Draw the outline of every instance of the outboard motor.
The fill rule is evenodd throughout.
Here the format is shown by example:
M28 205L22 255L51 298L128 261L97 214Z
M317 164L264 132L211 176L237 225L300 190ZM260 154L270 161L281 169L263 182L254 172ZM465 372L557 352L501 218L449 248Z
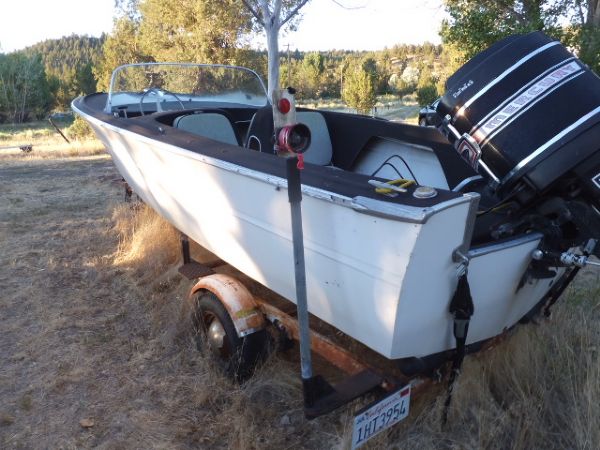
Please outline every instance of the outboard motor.
M440 127L464 159L487 180L486 187L480 190L489 207L486 216L479 221L476 237L483 240L497 239L535 230L543 232L558 251L581 245L591 238L600 237L600 103L600 78L558 42L539 32L505 38L474 57L447 80L445 93L438 105L437 112L444 119Z

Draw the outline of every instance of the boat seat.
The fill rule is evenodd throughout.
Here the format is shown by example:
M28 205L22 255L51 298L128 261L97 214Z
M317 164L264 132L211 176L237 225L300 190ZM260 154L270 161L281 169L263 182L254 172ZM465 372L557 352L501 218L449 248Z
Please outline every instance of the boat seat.
M244 146L252 150L267 153L273 153L273 146L271 141L273 133L273 125L272 106L268 105L257 110L257 112L253 115L247 131L247 135L245 141Z
M224 114L220 112L204 112L200 111L195 113L177 117L174 122L173 127L217 141L233 145L239 145L234 129L229 118Z
M307 150L304 154L304 161L315 165L330 166L332 161L333 150L328 128L325 120L322 114L316 111L299 111L296 113L298 122L307 126L311 133L311 142ZM271 139L273 131L272 106L267 106L257 111L253 117L249 127L245 147L262 152L273 153Z
M304 158L305 162L323 166L327 166L331 165L333 152L331 140L326 122L322 114L318 112L308 111L298 111L297 116L298 122L307 126L311 132L311 142L307 150L304 154Z

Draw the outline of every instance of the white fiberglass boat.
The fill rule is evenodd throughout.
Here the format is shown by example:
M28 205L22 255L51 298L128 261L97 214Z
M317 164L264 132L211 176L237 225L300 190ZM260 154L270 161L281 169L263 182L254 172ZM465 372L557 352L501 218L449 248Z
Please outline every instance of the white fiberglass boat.
M442 131L357 115L301 109L296 112L297 121L309 127L311 137L302 174L302 208L309 312L389 359L425 359L456 347L450 304L466 266L473 306L466 344L480 343L501 333L555 300L594 250L594 239L600 231L597 207L600 189L600 80L561 46L540 33L503 40L463 67L448 82L448 92L436 107L443 118ZM188 236L248 276L291 301L295 301L294 262L284 159L273 153L273 114L262 82L254 72L238 67L182 64L137 64L119 67L112 76L111 91L75 99L73 109L91 124L128 184L150 206ZM415 181L404 189L382 191L375 187L397 177Z

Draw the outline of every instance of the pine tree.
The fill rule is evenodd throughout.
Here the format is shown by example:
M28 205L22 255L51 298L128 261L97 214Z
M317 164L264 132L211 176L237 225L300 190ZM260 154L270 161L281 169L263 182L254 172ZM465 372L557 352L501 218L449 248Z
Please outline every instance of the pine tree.
M368 114L374 107L377 101L376 96L377 71L375 61L371 58L365 58L352 63L346 71L342 97L345 103L351 107L356 109L359 113Z

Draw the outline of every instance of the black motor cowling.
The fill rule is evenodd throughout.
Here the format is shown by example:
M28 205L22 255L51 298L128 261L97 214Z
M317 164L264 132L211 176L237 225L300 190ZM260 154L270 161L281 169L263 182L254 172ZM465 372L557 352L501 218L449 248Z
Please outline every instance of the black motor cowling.
M600 162L595 156L600 149L600 78L557 41L553 40L540 31L525 35L513 36L501 40L466 63L446 83L447 90L437 108L438 114L447 118L447 124L455 129L454 136L465 135L475 141L480 160L489 170L491 178L496 178L495 187L500 197L507 195L518 182L524 182L538 193L543 192L568 172L576 171L592 197L600 198ZM476 165L478 161L471 156L471 164Z
M480 190L489 207L485 214L479 215L476 232L481 240L497 239L535 230L542 231L555 249L564 249L579 245L587 239L600 237L600 113L600 78L558 42L539 32L505 38L474 57L449 78L446 84L446 92L437 106L437 113L444 118L441 127L463 158L488 180L487 186Z

